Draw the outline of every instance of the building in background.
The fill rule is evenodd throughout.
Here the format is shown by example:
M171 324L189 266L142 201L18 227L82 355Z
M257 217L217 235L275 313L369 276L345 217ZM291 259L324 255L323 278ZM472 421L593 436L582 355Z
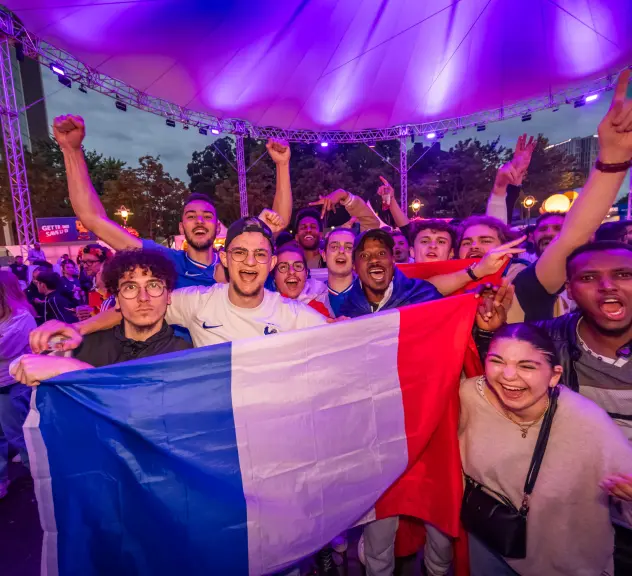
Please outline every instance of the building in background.
M561 149L571 156L575 158L577 168L585 175L587 176L597 159L599 151L598 139L597 134L585 137L576 137L548 146L547 149L556 147Z
M21 111L20 118L20 123L23 145L30 151L35 140L50 139L40 64L36 61L25 57L22 62L18 60L15 49L11 47L12 68L15 86L17 105ZM15 244L16 235L12 225L0 226L0 245L11 245ZM4 142L0 148L0 158L4 163Z

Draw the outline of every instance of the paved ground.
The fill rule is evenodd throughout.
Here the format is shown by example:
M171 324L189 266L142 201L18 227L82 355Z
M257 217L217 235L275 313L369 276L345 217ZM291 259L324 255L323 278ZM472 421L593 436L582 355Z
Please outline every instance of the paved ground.
M7 496L0 500L0 576L39 576L41 543L42 537L32 479L24 467L19 464L11 463L9 469L12 482ZM360 533L359 528L350 532L350 543L346 563L341 564L338 569L340 576L364 576L365 572L357 557L357 540ZM420 576L420 563L416 561L409 561L401 565L396 572L398 576ZM302 564L305 573L309 573L312 563L308 560Z
M8 495L0 501L0 573L4 576L39 576L42 533L40 527L36 501L33 491L33 482L26 469L20 464L10 463L9 468L9 474L12 481Z

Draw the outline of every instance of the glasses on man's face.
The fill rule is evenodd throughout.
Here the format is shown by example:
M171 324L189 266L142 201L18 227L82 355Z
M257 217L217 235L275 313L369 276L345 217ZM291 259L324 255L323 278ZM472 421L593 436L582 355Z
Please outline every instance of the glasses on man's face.
M130 300L137 298L141 292L141 285L131 282L125 284L119 288L118 295L125 299ZM165 284L159 281L149 281L144 287L148 296L155 298L162 296L166 288Z
M342 244L339 242L330 242L328 245L328 250L331 252L339 252L342 245L343 248L344 246L344 252L349 253L353 252L353 244L351 243L346 243Z
M277 271L280 273L285 274L289 272L290 268L295 272L301 272L305 270L305 266L304 262L300 261L290 263L288 262L284 262L277 264Z
M233 249L227 250L234 262L244 262L248 257L250 251L244 248L235 248ZM257 249L252 252L257 263L261 264L265 264L269 262L271 257L270 252L264 249Z
M95 265L100 263L100 261L99 260L83 259L83 261L84 265L89 266Z

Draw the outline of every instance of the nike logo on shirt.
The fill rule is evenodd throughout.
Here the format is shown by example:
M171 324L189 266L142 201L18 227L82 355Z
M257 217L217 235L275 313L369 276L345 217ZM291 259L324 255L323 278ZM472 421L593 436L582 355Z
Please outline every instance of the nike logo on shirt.
M205 329L213 329L218 328L224 326L222 325L208 325L204 322L203 321L202 327Z
M185 276L192 277L197 277L202 275L203 274L197 273L192 273L188 271L186 271L185 274Z

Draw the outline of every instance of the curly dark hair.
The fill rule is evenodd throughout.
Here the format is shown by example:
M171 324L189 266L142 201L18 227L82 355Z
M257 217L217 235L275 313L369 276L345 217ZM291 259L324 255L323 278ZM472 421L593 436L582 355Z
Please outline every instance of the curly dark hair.
M140 268L144 274L152 274L154 277L163 281L169 291L174 289L176 278L176 270L172 261L158 250L132 249L134 250L125 250L116 252L113 258L106 263L103 268L102 277L106 288L110 294L117 294L119 281L124 277L126 273L133 272L136 268Z

